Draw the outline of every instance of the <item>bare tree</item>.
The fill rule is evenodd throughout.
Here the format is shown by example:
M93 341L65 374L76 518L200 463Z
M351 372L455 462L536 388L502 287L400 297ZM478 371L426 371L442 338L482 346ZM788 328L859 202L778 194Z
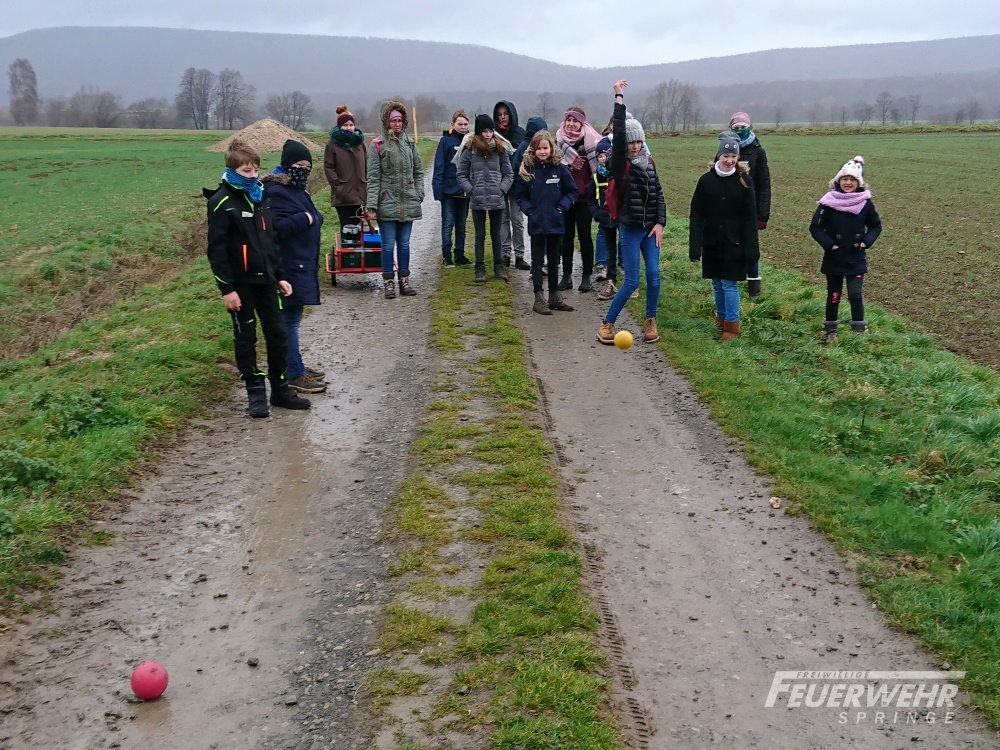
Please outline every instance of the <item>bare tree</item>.
M126 107L123 116L133 128L153 129L164 126L168 116L169 105L166 99L153 97L134 102Z
M659 130L667 129L676 131L678 122L681 118L682 100L685 84L675 78L657 85L647 98L645 102L648 118L651 124L655 124Z
M878 94L875 101L876 107L876 112L881 121L881 125L885 126L890 119L893 103L892 97L888 91L883 91Z
M911 94L907 96L905 100L907 109L908 117L911 125L915 125L918 112L920 108L921 100L920 95Z
M65 112L65 125L76 127L94 127L107 128L115 126L122 112L121 98L113 94L92 87L82 88L68 100Z
M848 107L845 105L841 105L839 113L839 123L841 128L846 127L847 120L848 116Z
M242 74L238 71L230 68L225 68L218 75L213 93L213 100L216 123L221 128L234 129L236 121L247 123L252 119L255 108L256 89L244 81Z
M874 105L868 102L860 102L855 107L855 118L859 121L859 125L863 127L867 126L875 115L876 109Z
M551 113L553 112L553 97L551 92L546 91L538 94L538 107L540 117L547 122Z
M450 113L443 103L434 97L426 95L418 95L414 97L414 104L420 116L420 123L431 126L437 126L448 122Z
M782 122L782 116L784 107L783 103L779 102L779 103L774 104L772 109L773 113L774 125L775 129L779 129Z
M95 127L102 128L114 127L123 111L121 98L109 92L98 91L90 96L90 107L92 120Z
M190 67L184 71L175 100L178 118L182 123L190 121L195 129L208 129L212 102L212 93L215 86L216 75L207 69L197 69Z
M978 119L981 105L979 99L972 99L967 107L968 113L968 122L972 125L976 124Z
M807 114L810 125L815 127L819 123L820 115L820 105L815 103L809 106Z
M681 126L683 130L696 129L701 118L701 102L700 93L698 89L694 84L686 83L682 85L679 102Z
M66 116L67 102L63 97L46 98L45 105L45 121L49 126L56 127L63 127L66 123Z
M897 105L893 105L890 110L890 119L895 125L899 125L903 124L903 119L904 119L902 111Z
M305 125L308 118L312 116L313 110L310 97L299 90L269 95L263 108L268 116L283 123L296 130L300 129Z
M968 113L965 108L960 108L954 112L953 118L954 124L961 124L967 119Z
M24 58L17 58L10 64L8 69L10 113L16 125L24 125L38 121L40 105L40 99L38 95L36 74L30 62Z

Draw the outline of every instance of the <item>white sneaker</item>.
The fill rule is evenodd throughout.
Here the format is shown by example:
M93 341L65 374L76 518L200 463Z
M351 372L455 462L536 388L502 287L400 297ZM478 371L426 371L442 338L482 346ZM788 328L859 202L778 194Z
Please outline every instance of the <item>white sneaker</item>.
M607 269L605 264L597 264L595 267L595 281L603 281L607 280Z

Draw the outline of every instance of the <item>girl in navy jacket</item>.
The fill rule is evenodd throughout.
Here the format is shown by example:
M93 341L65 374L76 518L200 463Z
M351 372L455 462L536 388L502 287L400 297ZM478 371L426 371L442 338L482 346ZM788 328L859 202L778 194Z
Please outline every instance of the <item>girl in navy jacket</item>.
M545 129L534 135L526 151L514 183L514 196L520 209L528 218L528 231L531 247L531 272L535 295L533 309L536 313L550 315L552 310L573 311L572 307L563 301L558 291L558 264L561 256L563 239L566 229L565 215L577 200L578 190L572 175L567 167L561 163L562 153L551 134ZM543 280L542 265L547 264L549 294L547 303L542 288Z
M824 326L827 344L836 339L838 326L838 310L845 279L852 314L851 329L858 333L865 333L867 329L864 313L862 290L863 276L868 272L866 250L872 246L881 233L881 223L863 175L864 158L857 156L845 164L829 184L829 191L819 201L810 226L811 235L825 249L821 271L827 278L827 299Z

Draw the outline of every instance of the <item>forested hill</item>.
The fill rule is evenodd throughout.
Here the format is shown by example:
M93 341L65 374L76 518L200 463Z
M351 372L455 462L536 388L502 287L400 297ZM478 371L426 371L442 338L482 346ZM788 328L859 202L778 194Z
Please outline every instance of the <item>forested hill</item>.
M113 92L127 101L144 97L173 97L186 67L220 69L234 66L261 92L298 89L311 94L376 92L406 94L490 90L530 91L542 80L547 90L585 94L604 92L612 79L625 75L637 90L646 90L673 77L702 87L756 82L960 74L1000 68L1000 35L918 42L874 44L850 47L785 49L640 67L590 68L569 66L484 47L446 43L361 38L119 27L63 27L30 31L0 39L0 65L5 70L14 58L28 58L36 71L41 97L68 96L86 85ZM260 49L261 55L233 58L232 49L245 49L248 44Z

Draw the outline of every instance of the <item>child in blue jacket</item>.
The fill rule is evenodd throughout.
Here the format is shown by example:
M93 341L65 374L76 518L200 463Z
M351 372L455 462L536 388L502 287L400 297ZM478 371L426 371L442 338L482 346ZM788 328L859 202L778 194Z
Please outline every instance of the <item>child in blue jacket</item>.
M551 134L545 129L535 134L526 150L514 184L514 195L520 209L528 218L528 231L531 247L531 272L535 295L534 312L550 316L551 310L572 311L572 307L564 302L558 291L558 265L561 257L566 213L577 201L578 190L569 169L561 163L562 154ZM547 303L543 291L542 265L547 265L549 294Z

